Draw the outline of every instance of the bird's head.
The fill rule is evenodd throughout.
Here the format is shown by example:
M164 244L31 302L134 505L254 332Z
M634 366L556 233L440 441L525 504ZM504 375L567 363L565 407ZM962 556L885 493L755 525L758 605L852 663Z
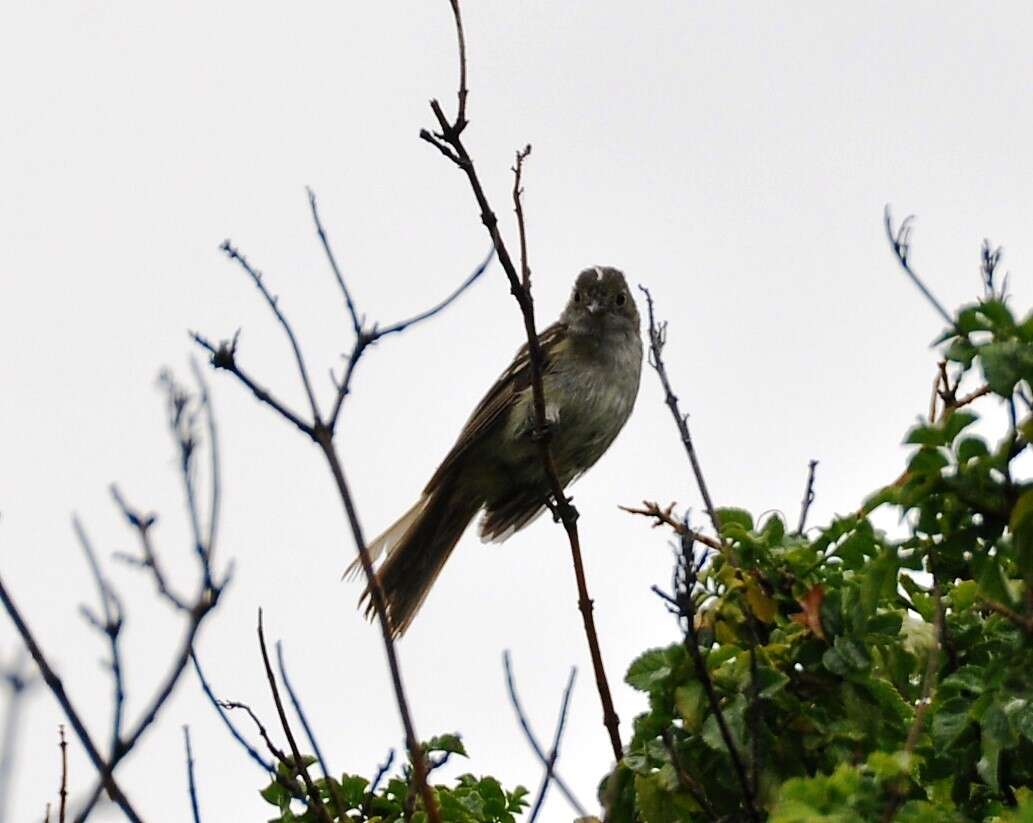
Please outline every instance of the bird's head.
M639 333L639 315L622 271L611 267L596 266L584 270L578 275L569 300L561 318L572 334L588 334L593 336L621 331Z

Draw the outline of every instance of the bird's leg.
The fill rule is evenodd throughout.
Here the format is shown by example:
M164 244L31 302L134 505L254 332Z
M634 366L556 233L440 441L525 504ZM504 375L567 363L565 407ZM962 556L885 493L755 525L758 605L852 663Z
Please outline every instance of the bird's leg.
M544 504L550 511L555 523L559 523L563 522L563 518L556 500L551 494L547 494L544 499ZM566 504L571 505L573 501L573 496L564 496ZM578 511L571 506L575 519Z

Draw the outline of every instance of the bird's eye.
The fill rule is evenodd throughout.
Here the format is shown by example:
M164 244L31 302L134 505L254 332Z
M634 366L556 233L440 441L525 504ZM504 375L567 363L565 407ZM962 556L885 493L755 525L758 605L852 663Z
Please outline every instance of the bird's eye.
M626 301L626 295L622 292L617 295L615 302L617 306L623 306Z
M576 290L575 290L574 297L574 301L579 303L581 300L581 296L580 291Z

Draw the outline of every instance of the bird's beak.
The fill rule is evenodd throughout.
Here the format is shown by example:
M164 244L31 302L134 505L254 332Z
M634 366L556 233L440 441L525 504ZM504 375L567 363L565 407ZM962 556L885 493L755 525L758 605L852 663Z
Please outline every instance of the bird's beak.
M586 308L590 315L596 315L601 311L602 305L596 301L592 301L588 303Z

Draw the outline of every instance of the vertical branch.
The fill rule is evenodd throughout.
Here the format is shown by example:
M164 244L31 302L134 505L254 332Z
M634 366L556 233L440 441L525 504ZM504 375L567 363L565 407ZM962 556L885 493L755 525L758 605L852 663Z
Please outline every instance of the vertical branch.
M194 763L189 730L189 726L183 725L188 782L188 788L192 812L194 823L201 823L194 771Z
M685 646L693 663L697 678L703 686L711 710L726 748L741 790L748 820L760 822L761 818L756 806L754 785L748 774L741 754L728 726L722 707L700 647L696 623L696 605L692 595L698 579L698 573L706 558L705 554L698 562L695 556L694 543L690 533L680 534L681 552L676 569L673 598L668 597L654 586L654 591L673 607L682 625Z
M7 823L7 803L12 795L10 788L13 782L23 703L34 682L25 672L25 660L23 652L18 652L11 663L0 672L0 680L6 692L3 729L0 735L0 823Z
M293 707L300 721L325 778L331 776L324 757L298 698L288 678L284 662L282 643L277 640L276 647L277 662L281 678L287 691Z
M519 274L498 226L498 219L486 196L474 163L461 138L466 125L466 50L459 0L450 0L456 24L460 58L459 106L455 120L450 122L436 99L429 102L440 131L421 130L420 137L435 147L465 174L478 207L481 219L487 230L521 312L527 340L535 426L533 436L538 445L545 474L555 506L555 513L568 535L578 592L578 607L581 613L603 712L603 720L615 759L619 761L623 755L619 724L605 671L593 614L593 602L589 595L583 566L577 523L578 513L564 493L550 450L550 436L546 422L545 401L542 377L543 358L536 328L522 212L520 179L516 179L513 190L514 207L517 211L522 251L521 273ZM514 174L520 176L528 150L518 153Z
M800 516L796 532L800 536L804 533L807 519L810 507L815 498L814 484L816 468L818 464L817 460L811 459L809 463L808 476L803 499L802 499Z
M525 218L522 203L523 189L521 185L522 179L523 163L530 154L532 149L531 145L527 144L524 149L516 152L516 162L512 170L514 174L514 182L512 194L517 222L520 254L521 272L521 284L523 289L529 293L531 285L530 276L531 272L528 263Z
M665 396L665 401L674 419L687 455L689 459L705 508L717 535L721 535L720 523L704 478L687 423L688 415L681 413L677 396L673 393L662 356L662 351L666 343L667 323L657 323L654 314L654 304L649 290L640 285L639 288L646 297L649 320L649 338L650 342L649 363L659 377Z
M68 769L67 756L67 743L63 724L59 726L59 745L61 756L61 779L59 791L59 823L65 823L68 791L67 786Z
M310 808L314 808L319 819L323 820L327 823L332 823L330 816L322 802L319 791L312 780L298 747L285 712L267 650L264 634L261 609L259 609L257 631L262 658L270 688L281 724L291 750L294 768L301 776L309 798Z

